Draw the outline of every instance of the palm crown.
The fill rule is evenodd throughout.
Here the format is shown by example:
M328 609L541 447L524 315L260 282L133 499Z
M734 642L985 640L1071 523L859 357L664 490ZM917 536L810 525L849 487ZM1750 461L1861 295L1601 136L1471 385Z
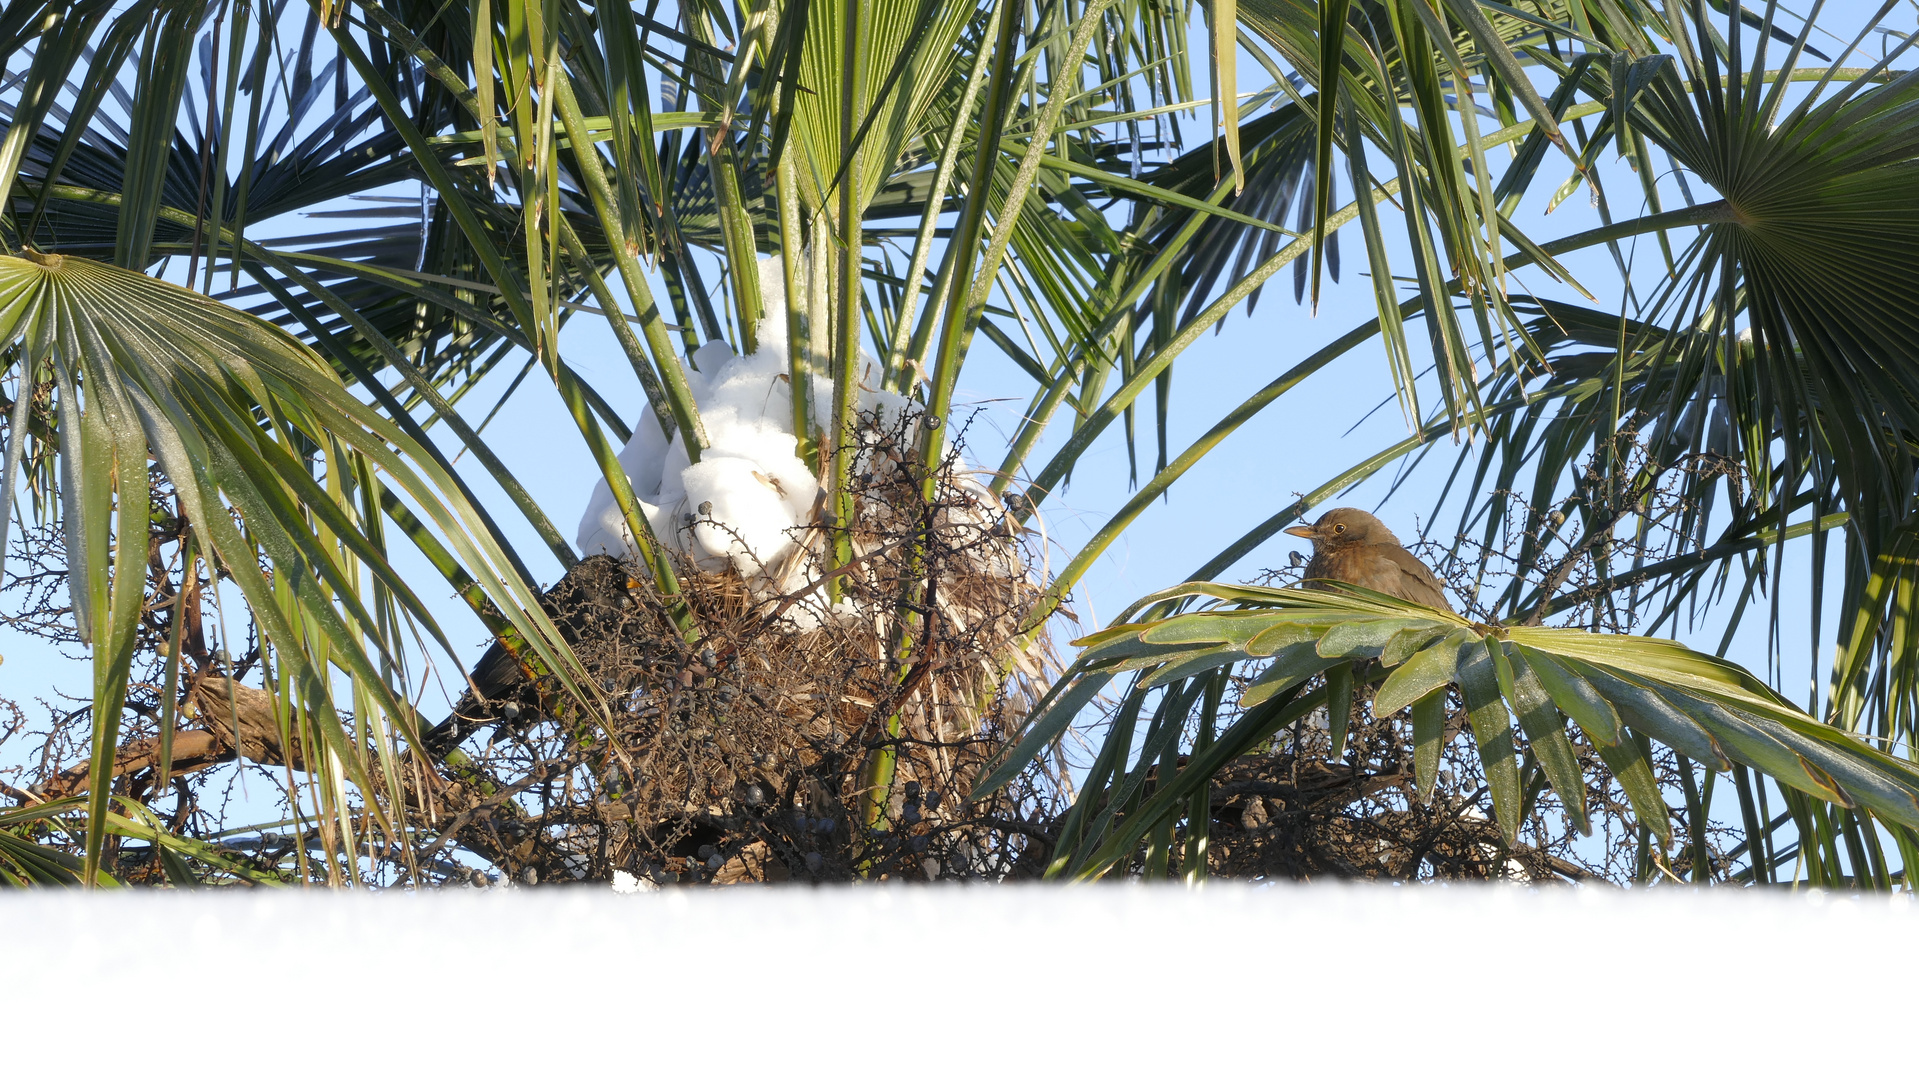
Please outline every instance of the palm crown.
M0 322L7 393L6 502L60 520L75 626L94 654L91 775L112 773L135 655L165 639L159 739L170 740L184 687L216 672L186 613L202 568L235 590L255 628L284 750L300 742L313 812L355 832L405 830L404 749L433 743L417 707L419 644L456 652L395 552L432 564L510 655L590 726L617 709L536 587L535 564L575 568L583 554L491 447L467 397L555 392L605 483L634 555L685 642L706 640L687 573L617 456L649 424L696 464L711 446L689 357L714 340L743 357L782 347L794 452L820 486L819 588L836 603L864 554L851 530L873 477L858 455L862 376L915 403L896 455L934 500L962 367L984 345L1012 359L1029 401L981 485L1008 530L1041 514L1101 437L1125 440L1138 491L1037 589L992 654L1007 678L1102 551L1224 439L1343 355L1377 348L1408 436L1343 471L1195 568L1205 582L1339 490L1400 462L1456 453L1460 540L1508 553L1511 583L1487 582L1458 626L1377 598L1313 599L1200 585L1164 594L1092 640L981 791L1034 762L1113 676L1137 671L1048 856L1054 873L1173 867L1172 829L1186 829L1185 870L1203 872L1207 783L1314 703L1329 703L1335 755L1355 674L1385 678L1375 720L1410 706L1417 790L1429 792L1442 722L1419 706L1455 683L1505 844L1544 791L1583 825L1582 769L1612 774L1651 835L1671 833L1645 739L1676 750L1693 842L1679 872L1712 877L1694 760L1737 777L1749 879L1767 881L1796 850L1815 877L1892 880L1880 831L1914 851L1913 429L1914 126L1906 36L1865 67L1814 48L1818 16L1565 0L1237 0L1207 4L1074 0L1045 5L908 0L638 6L577 0L263 5L244 0L10 3L0 21L9 82L0 176ZM1758 576L1789 539L1812 535L1814 583L1836 549L1845 574L1830 684L1809 715L1723 661L1527 623L1629 609L1666 629L1693 600ZM1179 357L1283 272L1313 305L1338 269L1340 232L1365 261L1378 316L1289 367L1181 452L1168 444L1169 389ZM95 782L86 792L83 878L96 879L109 833L226 869L239 864ZM566 357L563 325L603 318L647 406L628 417ZM900 601L885 646L900 687L931 630L923 542L900 547ZM1602 226L1569 236L1528 236L1513 217L1541 180L1600 205ZM1635 270L1624 307L1594 298L1559 259L1602 249ZM868 828L896 826L889 748L861 770ZM13 880L68 873L10 833L0 867ZM23 836L81 805L28 802L6 820ZM1749 769L1773 778L1790 815L1756 812ZM1135 419L1151 389L1156 456L1140 470ZM173 500L172 540L152 539L154 482ZM175 564L149 575L129 552L166 549ZM1563 748L1569 730L1605 760L1582 766ZM1256 93L1198 99L1195 76ZM1243 614L1183 611L1205 596ZM1248 648L1271 624L1286 649ZM1181 147L1195 114L1211 138ZM516 550L521 522L546 551Z

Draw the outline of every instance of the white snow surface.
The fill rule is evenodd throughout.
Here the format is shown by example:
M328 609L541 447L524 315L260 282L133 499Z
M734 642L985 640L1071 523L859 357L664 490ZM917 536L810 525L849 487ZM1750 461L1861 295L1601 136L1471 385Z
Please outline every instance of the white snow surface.
M675 550L692 555L702 569L713 571L732 565L758 592L788 592L802 583L792 576L802 568L790 565L797 527L810 523L820 486L798 455L793 429L783 278L778 258L762 257L760 265L763 310L769 314L758 325L758 350L738 357L724 341L709 341L693 354L695 369L683 365L710 445L694 465L676 433L670 441L649 409L619 456L655 536ZM596 486L576 535L580 554L628 555L633 549L631 534L604 478ZM883 429L897 422L909 399L879 388L879 361L865 352L856 408L863 414L874 414ZM813 423L820 425L830 413L834 380L816 374L812 378Z
M1919 962L1919 908L1910 898L1668 889L1212 885L1206 887L882 886L827 888L664 889L622 896L604 885L376 895L270 892L93 894L35 891L0 894L0 1010L20 1025L6 1059L24 1075L137 1059L139 1076L222 1075L269 1055L276 1076L576 1075L1229 1076L1347 1075L1577 1076L1825 1074L1837 1060L1871 1075L1903 1058L1899 1029L1844 1005L1821 1021L1804 1010L1805 994L1844 989L1846 1000L1887 1006L1908 999Z

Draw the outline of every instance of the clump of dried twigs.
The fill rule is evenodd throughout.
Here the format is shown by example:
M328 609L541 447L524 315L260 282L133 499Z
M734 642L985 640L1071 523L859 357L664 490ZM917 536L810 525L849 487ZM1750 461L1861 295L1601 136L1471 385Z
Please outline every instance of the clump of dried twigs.
M955 452L928 479L902 451L901 431L867 429L859 515L843 526L813 525L800 540L810 584L783 596L756 598L735 573L704 574L682 565L680 592L663 594L640 567L601 556L584 563L548 598L607 705L609 718L596 721L565 704L556 678L502 679L463 698L442 738L483 739L462 767L505 794L474 804L450 830L504 829L489 855L498 866L539 879L605 878L618 869L662 880L845 880L859 874L929 878L998 878L1012 872L1053 785L1040 779L978 803L968 800L973 787L1041 686L1044 643L1022 640L1021 625L1037 596L1021 539L989 493L965 477ZM837 573L827 562L839 527L850 532L855 561Z
M1544 779L1531 772L1517 846L1507 846L1491 818L1492 808L1479 758L1466 737L1447 741L1433 799L1424 803L1415 792L1408 719L1373 715L1367 686L1359 686L1344 755L1335 761L1324 712L1277 735L1265 749L1229 764L1214 786L1208 851L1212 872L1236 877L1378 879L1637 881L1657 877L1693 860L1691 826L1675 830L1682 848L1669 854L1651 843L1610 771L1575 725L1567 731L1587 784L1586 807L1592 831L1583 833ZM1537 506L1513 491L1493 491L1486 507L1502 511L1498 531L1417 540L1410 548L1442 573L1466 616L1480 621L1541 620L1619 633L1634 631L1646 607L1638 593L1638 568L1702 546L1706 511L1697 494L1721 478L1734 500L1745 490L1744 477L1716 454L1680 454L1655 462L1643 440L1629 430L1617 441L1620 460L1609 465L1597 458L1571 471L1572 481L1556 501ZM1741 838L1738 831L1710 821L1701 824L1707 863L1724 873ZM1655 777L1666 790L1683 789L1682 764L1666 747L1648 747ZM1303 560L1261 576L1261 585L1298 584ZM1457 734L1468 722L1456 691L1448 703L1448 732ZM1680 589L1652 624L1675 617L1687 590ZM1530 769L1532 760L1523 732L1514 731L1516 746ZM1239 672L1242 682L1259 674L1255 669Z
M229 852L296 877L318 874L302 856L347 851L361 880L429 884L504 878L524 882L606 880L621 871L659 882L830 881L868 877L995 879L1022 872L1065 781L1043 764L992 798L972 801L972 788L1041 689L1049 665L1045 636L1022 632L1038 592L1028 542L987 489L970 478L955 447L930 473L912 459L906 416L886 430L869 423L853 452L863 469L857 515L845 523L814 523L777 579L807 582L784 595L758 594L733 570L709 574L682 560L677 591L663 590L639 564L601 555L581 561L543 599L589 677L587 703L497 641L478 665L451 715L403 753L389 816L401 822L402 843L318 837L321 825L232 837L238 813L209 807L213 786L232 782L226 761L277 775L282 813L295 819L302 745L279 735L270 695L235 678L237 664L187 630L171 761L162 763L152 721L130 725L111 779L116 792L144 800L176 795L173 821ZM41 799L77 794L94 781L71 754L48 753L15 790ZM168 639L179 581L156 556L151 648ZM83 748L83 717L54 724L49 747ZM850 540L855 559L835 571L830 562L836 540ZM189 584L193 611L208 581ZM178 538L156 535L156 553Z

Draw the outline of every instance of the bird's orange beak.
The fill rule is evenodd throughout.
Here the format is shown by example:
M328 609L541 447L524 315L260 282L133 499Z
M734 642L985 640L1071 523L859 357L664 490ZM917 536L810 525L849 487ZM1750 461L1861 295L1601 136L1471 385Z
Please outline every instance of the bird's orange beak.
M1282 530L1287 534L1309 539L1313 538L1315 534L1311 526L1300 525L1287 528Z

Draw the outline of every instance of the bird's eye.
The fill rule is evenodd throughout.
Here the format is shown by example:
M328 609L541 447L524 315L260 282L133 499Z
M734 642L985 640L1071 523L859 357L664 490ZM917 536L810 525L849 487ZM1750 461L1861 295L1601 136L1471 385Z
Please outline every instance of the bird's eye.
M1334 525L1334 533L1342 533L1346 530L1346 526L1343 523Z

